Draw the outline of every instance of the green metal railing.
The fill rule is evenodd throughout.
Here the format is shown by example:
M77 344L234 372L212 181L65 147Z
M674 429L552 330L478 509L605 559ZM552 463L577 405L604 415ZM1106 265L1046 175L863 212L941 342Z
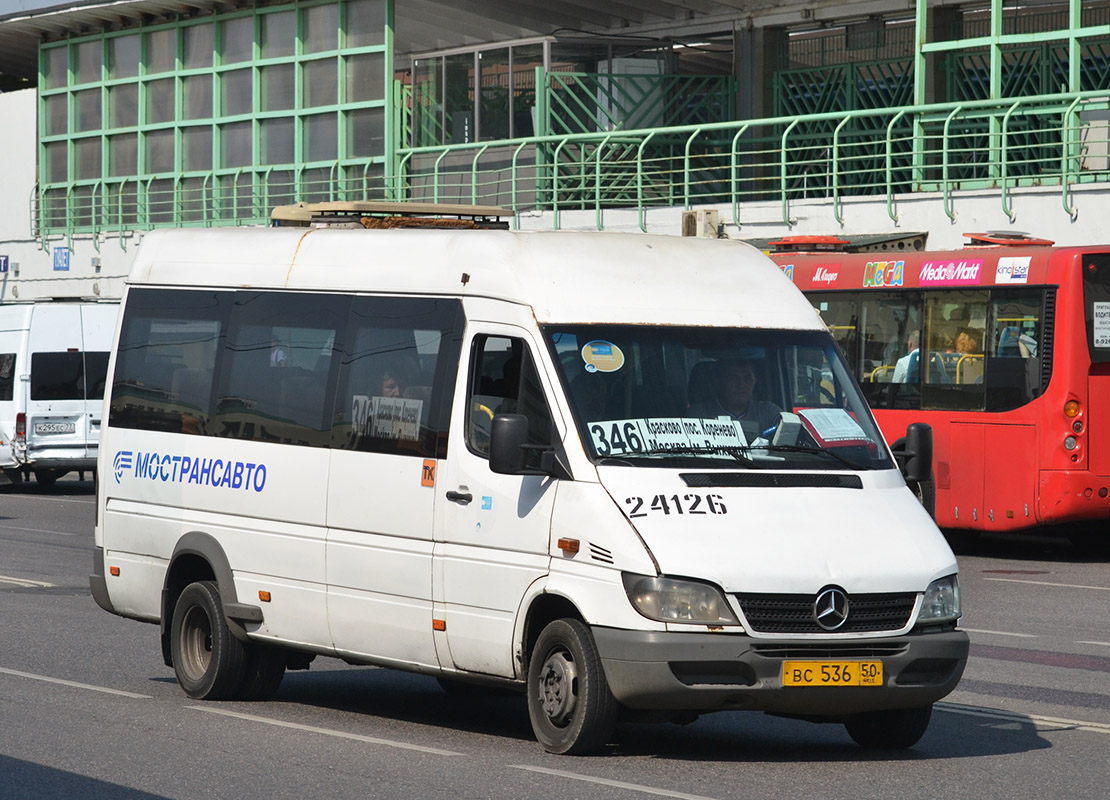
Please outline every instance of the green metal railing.
M1014 99L871 109L749 121L559 136L553 135L493 143L402 149L392 196L402 199L501 204L519 212L534 208L553 212L554 226L559 228L561 211L595 211L598 228L604 227L604 210L618 208L640 209L641 228L646 228L644 211L654 206L728 204L734 225L742 225L741 207L748 202L778 202L784 223L791 223L790 202L806 198L827 198L837 219L842 219L845 195L884 196L890 216L895 219L896 195L912 191L941 192L946 212L952 217L953 192L960 189L996 188L1005 213L1012 214L1011 191L1018 186L1059 185L1064 209L1072 215L1071 188L1080 183L1109 180L1107 129L1080 115L1109 107L1106 91L1077 94L1053 94Z

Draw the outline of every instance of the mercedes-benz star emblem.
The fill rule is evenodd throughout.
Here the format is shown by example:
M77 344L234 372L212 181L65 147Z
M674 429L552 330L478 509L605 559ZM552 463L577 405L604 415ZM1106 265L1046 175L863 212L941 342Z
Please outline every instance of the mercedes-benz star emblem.
M821 628L828 631L838 630L847 620L849 612L849 603L847 595L843 590L836 588L828 588L819 593L814 603L814 619Z

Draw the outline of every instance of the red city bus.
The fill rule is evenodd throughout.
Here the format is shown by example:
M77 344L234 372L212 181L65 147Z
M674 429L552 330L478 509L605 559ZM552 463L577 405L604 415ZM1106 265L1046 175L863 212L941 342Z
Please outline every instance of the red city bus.
M1052 242L1019 236L966 234L972 242L962 250L938 252L860 253L822 249L847 244L833 238L795 237L771 245L794 250L771 255L817 308L842 349L891 445L911 421L931 424L935 443L933 484L914 487L941 527L986 531L1008 531L1110 517L1110 247L1054 247Z

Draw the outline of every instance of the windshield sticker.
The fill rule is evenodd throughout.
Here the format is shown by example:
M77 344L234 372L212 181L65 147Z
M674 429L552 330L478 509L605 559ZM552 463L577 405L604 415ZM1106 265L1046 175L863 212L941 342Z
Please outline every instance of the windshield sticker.
M582 357L587 372L614 372L622 368L626 360L622 351L616 344L602 340L594 340L584 345L581 352Z
M1093 302L1093 343L1094 347L1099 349L1110 348L1110 302Z
M624 503L628 507L627 511L629 518L645 517L652 513L659 513L665 515L702 515L706 514L723 515L727 513L727 508L720 494L684 494L660 495L647 498L635 496L625 498Z
M818 439L819 443L854 443L869 442L868 437L855 419L845 409L821 409L812 408L799 410L798 414L804 421L808 430Z
M982 258L973 260L925 261L922 265L919 277L919 286L940 286L979 285L983 264Z
M419 429L422 410L424 401L420 399L355 395L353 399L352 418L359 436L400 440L418 441L420 437Z
M995 284L1026 284L1028 280L1031 257L1007 257L999 258L996 269Z
M747 441L740 424L727 416L715 419L669 418L644 418L600 421L589 424L589 429L595 450L601 456L647 453L663 453L670 450L701 450L712 451L726 448L747 446Z

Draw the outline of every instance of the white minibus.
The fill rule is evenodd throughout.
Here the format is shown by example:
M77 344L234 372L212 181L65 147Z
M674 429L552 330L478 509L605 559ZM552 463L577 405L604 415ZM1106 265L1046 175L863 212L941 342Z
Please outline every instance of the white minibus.
M0 304L0 468L12 482L20 482L33 473L39 484L50 485L69 471L94 471L96 464L106 370L119 307L117 302L66 300L47 300Z
M104 610L160 625L163 658L189 697L214 701L271 697L287 669L306 668L315 656L424 673L455 689L468 683L524 692L535 736L552 753L588 753L602 748L621 721L687 720L714 710L750 710L842 725L863 747L909 748L925 733L933 704L954 689L966 664L956 559L905 481L928 478L932 437L926 426L911 426L900 471L830 334L805 298L766 256L741 242L637 234L509 231L495 209L358 203L276 209L281 227L161 230L145 235L128 280L112 358L100 455L92 594Z

